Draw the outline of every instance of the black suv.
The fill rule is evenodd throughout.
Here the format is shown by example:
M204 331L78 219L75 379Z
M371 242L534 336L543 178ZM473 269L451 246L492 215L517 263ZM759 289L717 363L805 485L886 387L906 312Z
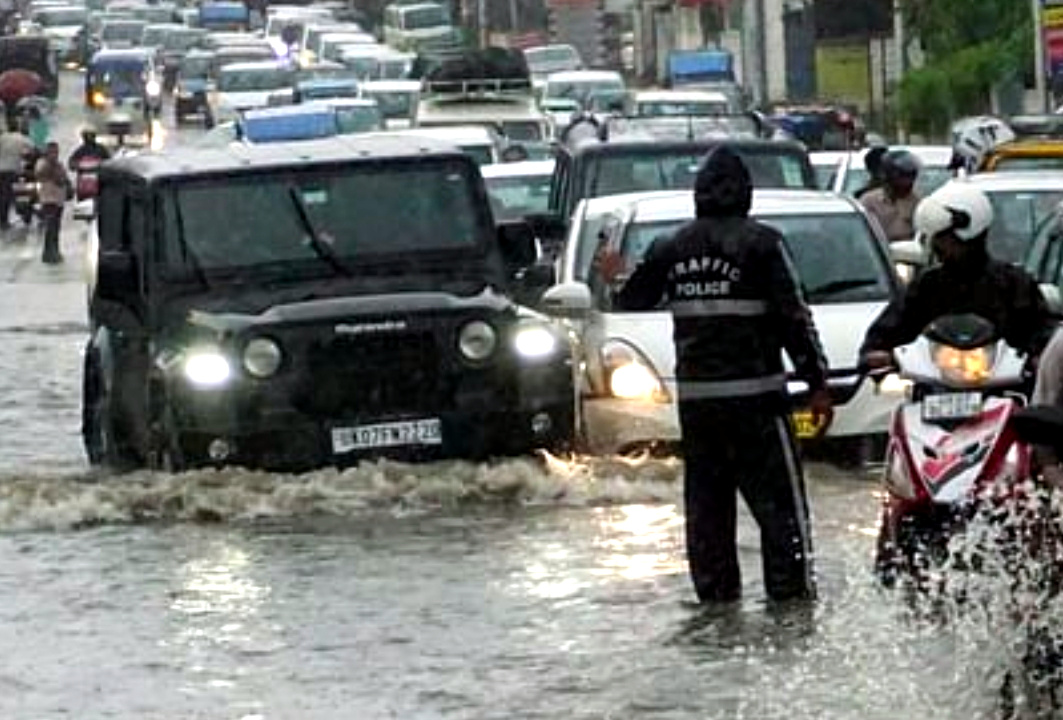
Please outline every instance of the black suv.
M513 302L521 269L535 262L535 240L526 224L495 226L477 164L458 150L421 140L344 137L289 146L263 146L131 157L107 163L100 172L98 243L90 289L91 337L85 359L83 413L85 446L91 462L124 468L144 466L167 468L235 464L294 471L384 455L415 459L450 457L484 458L564 445L573 436L575 399L571 341L563 329Z

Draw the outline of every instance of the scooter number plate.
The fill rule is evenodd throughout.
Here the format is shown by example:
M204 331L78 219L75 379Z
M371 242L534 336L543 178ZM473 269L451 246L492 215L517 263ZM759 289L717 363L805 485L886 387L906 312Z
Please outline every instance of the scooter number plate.
M964 419L978 415L982 408L982 394L977 392L966 392L964 393L952 393L929 395L922 400L922 418L927 421L942 420L955 420Z

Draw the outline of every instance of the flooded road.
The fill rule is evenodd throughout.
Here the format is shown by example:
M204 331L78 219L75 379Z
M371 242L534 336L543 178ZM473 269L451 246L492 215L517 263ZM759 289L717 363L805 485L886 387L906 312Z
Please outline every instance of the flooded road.
M746 601L710 611L696 607L685 569L678 462L590 459L412 466L389 462L291 477L239 471L97 476L86 466L79 441L81 356L86 333L79 230L71 225L63 237L67 263L55 269L36 262L35 240L0 245L0 655L0 718L309 720L402 718L618 720L992 718L1005 655L999 631L978 620L943 628L911 620L897 598L876 588L869 571L877 509L874 476L817 465L808 469L821 600L815 606L769 607L762 602L757 531L746 514L739 519Z

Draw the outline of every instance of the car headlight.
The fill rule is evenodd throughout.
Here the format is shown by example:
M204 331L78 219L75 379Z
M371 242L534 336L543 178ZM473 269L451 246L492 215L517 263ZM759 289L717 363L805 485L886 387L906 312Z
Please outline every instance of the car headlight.
M257 378L266 378L275 374L279 369L283 360L283 354L279 345L270 338L255 338L248 342L243 352L243 364L248 373Z
M961 384L980 384L984 382L990 377L995 359L996 345L985 346L967 350L962 350L945 344L935 344L932 348L932 356L935 364L947 380Z
M145 91L149 97L157 97L161 92L161 86L158 81L153 79L148 81L145 85Z
M640 352L626 342L618 340L611 340L603 344L600 353L608 391L613 396L620 399L650 402L668 402L668 394L658 374Z
M229 381L232 371L230 364L227 358L216 350L201 350L190 352L186 357L183 364L184 376L194 385L206 388L220 387Z
M465 358L471 361L478 362L485 360L491 356L497 345L497 333L491 325L485 322L477 320L465 324L459 333L458 346L460 351Z
M546 326L534 324L536 325L526 325L517 329L513 337L513 347L521 357L528 359L540 359L550 356L556 351L558 343L555 334Z

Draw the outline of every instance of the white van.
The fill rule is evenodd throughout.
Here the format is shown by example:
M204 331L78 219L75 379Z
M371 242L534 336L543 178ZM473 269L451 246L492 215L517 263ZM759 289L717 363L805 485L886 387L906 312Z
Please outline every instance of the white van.
M454 46L458 45L457 32L447 6L433 1L414 4L393 4L384 8L383 31L385 43L396 49L406 51L416 51L424 49L434 49L444 44Z

